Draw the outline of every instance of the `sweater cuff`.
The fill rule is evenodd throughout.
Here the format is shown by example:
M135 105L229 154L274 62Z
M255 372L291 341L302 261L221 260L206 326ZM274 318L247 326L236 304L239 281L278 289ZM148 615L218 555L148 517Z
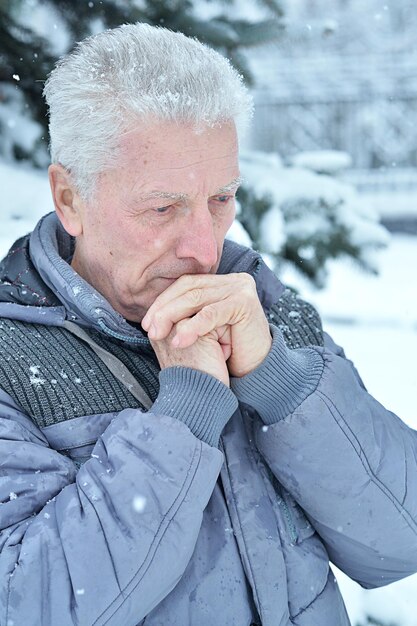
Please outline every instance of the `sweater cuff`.
M189 368L177 366L161 370L159 375L160 387L158 396L151 409L152 412L176 418L185 423L194 435L212 446L218 446L220 435L225 425L237 408L238 402L236 397L229 388L219 380L207 373Z
M279 421L295 411L306 398L316 389L322 374L324 366L323 358L317 351L311 348L291 349L287 348L282 335L278 328L270 324L270 328L273 339L271 350L261 364L250 373L240 378L231 378L231 389L236 395L239 401L246 403L255 409L265 424L270 425Z

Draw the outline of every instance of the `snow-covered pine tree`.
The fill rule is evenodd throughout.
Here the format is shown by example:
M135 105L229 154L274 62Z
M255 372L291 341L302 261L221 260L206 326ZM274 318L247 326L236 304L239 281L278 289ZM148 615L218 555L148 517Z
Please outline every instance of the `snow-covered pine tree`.
M250 73L245 52L250 48L279 38L284 26L281 0L262 0L247 2L239 0L134 0L127 2L116 0L4 0L0 5L0 145L0 156L9 161L24 159L39 167L45 167L48 161L47 150L48 135L46 110L41 94L44 81L56 58L70 50L76 42L90 35L121 24L139 21L163 26L195 37L224 53L244 76L249 85L255 78ZM292 263L306 276L318 285L324 284L326 260L344 253L354 258L364 267L374 269L367 252L383 244L384 235L372 214L362 208L352 189L312 173L288 167L284 169L278 157L253 153L242 157L242 169L246 182L239 194L242 209L234 228L236 238L256 247L270 258L278 274L284 262Z
M0 154L8 160L30 160L34 165L41 166L45 164L47 156L45 127L46 109L42 98L43 80L55 60L47 41L19 19L25 3L23 0L3 0L0 4L0 115Z
M92 34L126 23L133 23L139 21L161 26L193 36L215 48L227 56L249 83L252 79L243 51L249 47L277 39L282 31L282 12L280 0L258 0L259 11L239 12L239 0L134 0L129 2L114 0L3 0L0 4L0 138L0 155L9 160L29 160L33 165L42 167L46 165L48 136L46 108L41 96L43 84L57 57L70 51L76 42ZM16 129L23 124L26 128L23 133Z
M378 272L372 252L386 245L389 235L380 224L376 213L356 192L354 188L332 176L316 173L321 170L318 155L309 155L309 162L314 161L314 168L305 160L304 166L285 166L278 155L251 151L241 153L240 167L244 182L238 193L240 211L238 218L254 247L268 257L268 262L279 276L287 262L291 264L318 287L324 286L326 277L326 263L328 259L343 256L349 256L364 269L374 273ZM329 167L329 159L336 165L340 160L340 154L325 153L320 160ZM242 235L239 231L235 238L243 242Z

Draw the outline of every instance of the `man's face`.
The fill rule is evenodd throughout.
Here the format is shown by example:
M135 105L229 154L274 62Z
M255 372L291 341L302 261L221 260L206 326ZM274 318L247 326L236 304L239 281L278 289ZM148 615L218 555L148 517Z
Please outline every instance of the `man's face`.
M236 131L233 123L196 132L193 126L167 122L150 125L146 130L132 131L122 136L120 165L102 174L99 178L93 200L82 209L82 233L77 239L77 246L72 265L76 271L105 296L116 310L131 321L140 321L157 296L182 274L215 273L219 265L224 239L235 215L234 196L239 183L238 150Z

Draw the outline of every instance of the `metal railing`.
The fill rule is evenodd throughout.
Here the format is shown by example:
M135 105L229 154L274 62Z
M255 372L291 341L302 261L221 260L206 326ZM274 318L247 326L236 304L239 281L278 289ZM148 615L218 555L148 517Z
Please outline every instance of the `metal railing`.
M250 141L250 147L254 149L277 152L283 156L288 157L300 151L331 149L346 151L352 156L353 168L367 170L417 167L417 95L397 99L374 96L354 100L308 101L280 102L271 98L260 100L258 95L256 99L256 109Z

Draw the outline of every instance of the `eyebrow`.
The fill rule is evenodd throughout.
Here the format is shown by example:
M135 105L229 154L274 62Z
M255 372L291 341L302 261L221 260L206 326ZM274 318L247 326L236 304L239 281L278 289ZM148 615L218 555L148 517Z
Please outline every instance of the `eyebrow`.
M153 199L166 199L179 201L180 200L186 200L190 197L186 194L181 192L177 193L168 192L162 191L153 191L146 194L140 196L139 199L143 201ZM222 187L218 189L214 195L218 195L220 194L227 193L237 188L241 185L243 181L243 177L239 177L234 179L229 183Z
M228 184L223 187L222 187L213 195L218 195L222 193L226 193L233 190L233 189L237 188L243 183L243 179L242 177L238 177L233 180Z

